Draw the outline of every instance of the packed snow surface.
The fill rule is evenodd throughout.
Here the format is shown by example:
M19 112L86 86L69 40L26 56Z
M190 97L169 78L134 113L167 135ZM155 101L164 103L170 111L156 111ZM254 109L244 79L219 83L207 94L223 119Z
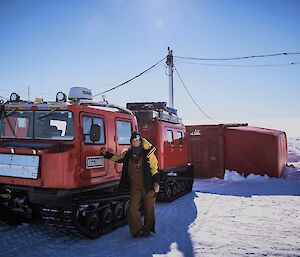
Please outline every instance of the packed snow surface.
M299 161L293 161L294 167L286 167L283 178L278 179L250 174L247 179L232 171L226 171L224 180L215 178L209 179L196 179L194 185L193 192L171 203L158 203L156 210L156 227L157 233L147 238L131 238L127 226L118 229L95 240L63 235L57 232L49 232L42 223L24 224L15 227L0 223L0 256L31 256L87 256L94 257L98 256L109 257L144 256L167 257L198 256L300 256L300 176ZM300 141L294 140L291 148L295 156L300 155Z

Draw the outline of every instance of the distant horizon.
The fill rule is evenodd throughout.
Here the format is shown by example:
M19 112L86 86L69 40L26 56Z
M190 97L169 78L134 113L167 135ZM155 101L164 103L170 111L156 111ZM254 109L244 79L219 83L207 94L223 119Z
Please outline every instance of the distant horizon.
M252 118L248 119L247 118L239 119L232 119L222 120L218 123L214 123L210 121L190 120L183 120L183 123L188 126L189 125L199 125L220 124L243 123L248 123L248 126L251 126L264 128L277 130L285 132L288 138L300 138L300 118L298 117L291 118L293 117L289 118L260 118L256 119Z

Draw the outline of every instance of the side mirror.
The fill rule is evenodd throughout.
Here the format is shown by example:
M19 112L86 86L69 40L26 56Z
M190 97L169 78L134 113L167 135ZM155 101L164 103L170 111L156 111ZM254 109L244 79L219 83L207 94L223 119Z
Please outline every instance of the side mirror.
M96 124L92 124L90 128L90 141L95 142L95 141L99 141L100 139L101 130L100 129L100 125Z

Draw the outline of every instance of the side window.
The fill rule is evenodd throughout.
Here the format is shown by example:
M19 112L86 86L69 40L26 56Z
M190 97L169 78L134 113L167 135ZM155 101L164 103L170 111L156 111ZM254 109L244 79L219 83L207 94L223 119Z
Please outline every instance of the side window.
M84 142L86 144L104 144L105 142L105 141L104 122L102 118L87 116L83 116L82 119L83 128ZM90 139L90 128L92 124L98 124L100 127L100 140L95 142L92 142Z
M179 145L183 145L183 135L182 131L177 131L177 133L178 141Z
M172 130L168 130L166 131L167 135L166 133L167 137L167 140L168 144L174 144L173 130L172 132Z
M118 144L121 145L128 145L130 144L131 130L131 123L129 121L125 121L117 120L116 123L117 128Z

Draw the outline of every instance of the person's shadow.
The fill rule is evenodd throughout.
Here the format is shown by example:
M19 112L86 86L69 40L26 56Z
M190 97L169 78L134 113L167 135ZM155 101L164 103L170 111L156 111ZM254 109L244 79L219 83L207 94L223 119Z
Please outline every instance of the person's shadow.
M174 256L179 257L190 257L194 256L194 251L189 231L189 227L195 220L197 216L197 210L194 201L196 196L194 191L170 203L157 203L156 208L156 233L146 238L132 238L130 234L128 226L124 226L112 232L94 240L48 231L43 224L34 224L18 229L10 229L4 224L0 229L4 237L9 237L13 236L18 238L16 247L12 248L2 242L3 256L44 256L42 257L51 256L110 257L138 257L142 256L149 257ZM28 240L30 234L32 238Z
M56 253L62 256L86 256L121 257L138 257L142 256L149 257L171 256L190 257L194 256L194 251L189 231L189 227L195 220L197 216L197 210L193 199L197 197L194 191L170 203L157 203L156 208L156 233L146 238L132 238L127 226L121 228L96 240L83 239L80 243L77 242L72 244L67 250Z
M153 254L164 255L171 251L170 255L175 256L186 256L184 257L194 256L194 252L192 243L189 232L189 227L195 220L197 216L197 210L195 205L194 200L197 196L194 191L180 198L171 203L159 203L156 213L157 226L157 232L155 236L152 240L154 244L150 249L147 249L147 256L153 256Z

